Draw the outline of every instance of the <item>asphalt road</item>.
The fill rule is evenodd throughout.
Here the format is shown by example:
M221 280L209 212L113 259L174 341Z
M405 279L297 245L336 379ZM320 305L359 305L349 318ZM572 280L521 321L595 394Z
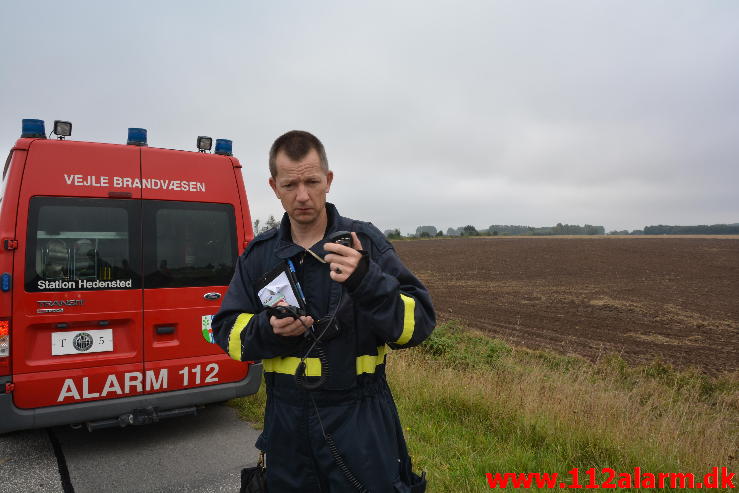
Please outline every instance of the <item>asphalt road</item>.
M173 419L146 426L98 430L91 433L83 429L74 430L69 427L59 427L48 430L34 430L0 435L0 493L17 493L36 492L40 493L133 492L233 492L239 489L239 473L242 468L256 463L259 454L253 446L259 432L238 418L235 410L224 405L210 405L199 411L198 415Z

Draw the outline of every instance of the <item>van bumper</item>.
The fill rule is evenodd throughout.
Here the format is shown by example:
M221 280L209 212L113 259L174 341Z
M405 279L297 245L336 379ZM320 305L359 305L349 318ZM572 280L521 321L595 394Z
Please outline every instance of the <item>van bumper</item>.
M256 393L262 381L262 363L250 364L247 376L242 381L209 386L197 387L181 390L72 404L31 409L22 409L15 406L12 399L12 393L0 393L0 434L13 431L79 423L115 417L140 409L152 407L159 411L223 401Z

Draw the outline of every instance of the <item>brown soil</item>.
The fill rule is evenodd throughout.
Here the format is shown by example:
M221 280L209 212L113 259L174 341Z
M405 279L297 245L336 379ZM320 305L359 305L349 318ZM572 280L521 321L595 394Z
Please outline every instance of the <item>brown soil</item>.
M657 357L679 367L697 367L711 374L739 370L739 239L706 238L603 238L564 237L560 238L481 238L398 241L393 244L404 262L429 287L439 319L458 318L470 327L483 330L516 344L537 349L547 348L566 354L577 354L594 360L607 353L617 353L632 363L648 363Z

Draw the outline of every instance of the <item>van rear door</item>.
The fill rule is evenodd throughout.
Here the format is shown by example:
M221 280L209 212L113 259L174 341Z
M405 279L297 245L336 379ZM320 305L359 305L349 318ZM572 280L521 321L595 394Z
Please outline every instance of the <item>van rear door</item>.
M144 365L147 372L167 375L166 390L238 381L246 376L248 365L231 360L218 346L206 341L203 332L207 333L212 316L216 313L232 276L238 254L240 239L244 238L243 221L238 190L231 161L225 156L144 148L142 152L142 166L144 281ZM159 392L165 388L150 388L148 392Z
M14 256L14 270L19 281L13 284L13 335L12 354L15 405L21 408L32 408L141 394L146 386L143 370L140 235L140 209L139 192L129 193L127 199L110 198L108 182L114 178L96 170L101 163L121 176L139 177L139 149L99 144L36 140L29 147L19 200L16 237L19 241L19 253Z

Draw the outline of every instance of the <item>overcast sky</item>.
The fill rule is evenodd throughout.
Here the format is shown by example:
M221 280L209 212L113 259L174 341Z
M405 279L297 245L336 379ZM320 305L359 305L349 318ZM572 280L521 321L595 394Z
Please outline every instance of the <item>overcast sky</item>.
M22 117L46 119L48 132L54 118L73 121L73 139L125 143L127 127L147 127L151 146L194 150L197 135L233 139L235 154L242 162L253 218L282 214L281 206L268 187L267 152L274 138L287 130L304 128L323 140L336 178L329 197L342 214L408 233L419 225L487 227L491 224L551 225L559 223L604 225L607 229L635 229L654 224L739 223L739 1L721 1L403 1L292 1L258 2L236 1L38 1L4 0L0 2L0 148L8 150L19 136Z

